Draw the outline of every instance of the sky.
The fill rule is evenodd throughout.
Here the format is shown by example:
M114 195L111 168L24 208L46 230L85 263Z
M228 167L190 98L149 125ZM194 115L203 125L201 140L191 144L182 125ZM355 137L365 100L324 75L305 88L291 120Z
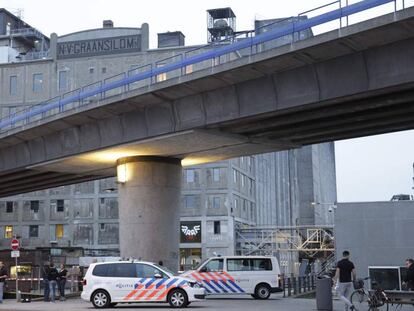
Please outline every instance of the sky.
M120 0L116 1L102 0L74 0L68 1L46 0L0 0L0 7L8 9L14 13L21 9L23 20L48 36L54 32L61 35L82 30L102 27L102 20L111 19L116 27L140 27L143 22L149 23L150 35L150 48L156 48L157 33L180 30L186 37L186 45L201 44L206 43L207 37L207 9L226 7L231 7L237 16L236 26L238 31L254 29L254 19L265 19L292 16L331 2L331 0L256 0L252 1L240 0L177 0L173 1L159 0ZM413 194L414 130L396 133L335 142L338 202L361 201L374 201L389 200L393 194ZM391 11L393 4L388 4L369 12L349 18L350 23L366 19L375 14L383 14ZM330 6L308 14L308 16L320 14L338 7ZM337 25L330 24L314 30L315 35ZM414 5L414 0L405 0L407 5ZM348 0L350 4L358 0ZM402 0L397 0L399 7Z

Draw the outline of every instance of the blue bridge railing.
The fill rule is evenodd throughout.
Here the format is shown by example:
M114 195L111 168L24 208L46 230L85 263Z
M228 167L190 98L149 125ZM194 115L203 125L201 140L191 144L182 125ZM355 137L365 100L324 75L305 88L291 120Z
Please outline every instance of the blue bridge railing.
M135 68L117 75L71 91L16 113L0 120L0 134L19 127L23 127L31 123L50 118L63 112L93 103L99 102L107 98L141 87L164 81L168 78L173 78L188 74L198 70L209 68L247 56L260 53L276 46L269 42L291 38L291 42L303 39L300 34L311 29L316 26L339 20L339 28L342 27L342 20L354 14L361 12L389 3L394 3L393 11L397 10L397 0L364 0L350 5L342 6L342 0L339 0L292 17L262 26L264 28L279 23L278 27L273 27L265 32L257 34L253 31L244 32L231 38L227 38L225 42L217 42L181 53L160 61ZM335 6L339 8L311 17L305 17L304 13L308 15L314 11ZM404 0L402 0L402 9L406 8Z

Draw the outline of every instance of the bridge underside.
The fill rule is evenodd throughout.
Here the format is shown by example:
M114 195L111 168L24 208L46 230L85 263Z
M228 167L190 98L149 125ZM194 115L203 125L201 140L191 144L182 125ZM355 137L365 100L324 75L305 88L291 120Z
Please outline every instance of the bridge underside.
M241 156L289 149L311 144L405 130L414 128L414 30L414 8L299 42L188 75L114 96L98 104L91 103L63 113L57 118L0 135L0 197L116 175L115 164L118 158L136 155L167 156L181 159L184 166Z

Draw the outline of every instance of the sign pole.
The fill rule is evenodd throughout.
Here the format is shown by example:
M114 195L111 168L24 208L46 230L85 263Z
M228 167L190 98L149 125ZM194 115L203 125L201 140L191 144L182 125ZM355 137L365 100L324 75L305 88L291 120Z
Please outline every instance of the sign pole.
M20 296L19 298L20 295L18 293L18 267L17 269L18 265L17 267L18 262L17 255L15 258L16 275L16 301L19 302L20 298L19 300Z
M15 283L16 301L18 302L20 301L20 297L18 287L18 258L20 255L19 251L20 245L20 243L16 236L11 240L12 257L15 257L15 270L16 278Z

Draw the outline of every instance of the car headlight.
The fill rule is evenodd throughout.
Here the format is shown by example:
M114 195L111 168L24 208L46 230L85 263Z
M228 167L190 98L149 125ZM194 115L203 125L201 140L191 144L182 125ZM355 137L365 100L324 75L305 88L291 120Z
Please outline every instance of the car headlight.
M190 287L195 288L202 288L202 285L198 282L189 282L186 284Z

